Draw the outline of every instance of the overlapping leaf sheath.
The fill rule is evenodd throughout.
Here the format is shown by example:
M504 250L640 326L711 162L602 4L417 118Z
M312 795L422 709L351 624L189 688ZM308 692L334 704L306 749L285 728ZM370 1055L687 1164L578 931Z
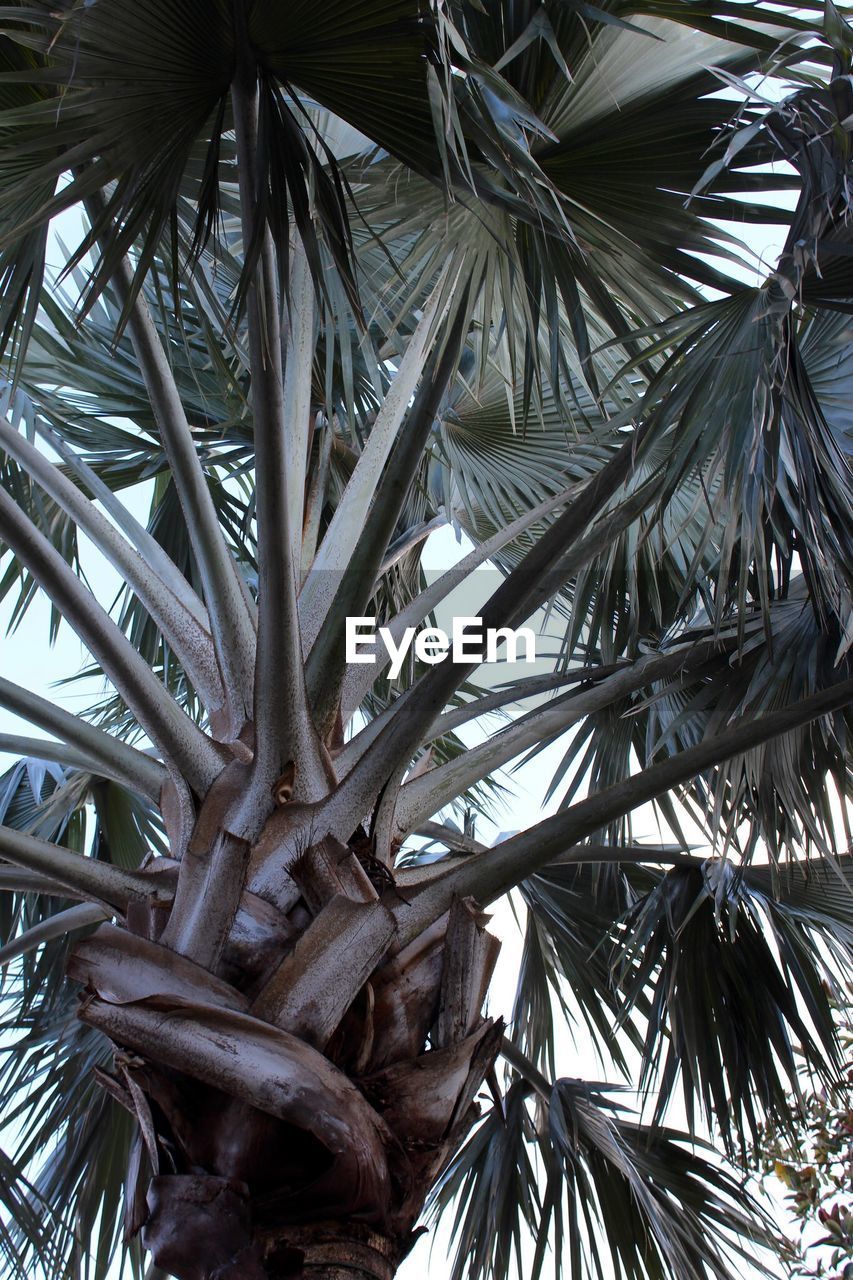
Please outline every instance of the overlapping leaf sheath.
M504 1027L481 1013L499 945L472 904L458 900L417 945L395 953L396 922L384 899L396 893L393 887L379 895L350 847L327 840L305 852L292 870L298 896L285 914L244 893L223 953L220 976L157 940L163 914L137 912L128 926L105 924L73 948L67 971L81 986L79 1016L116 1045L114 1070L101 1082L136 1118L140 1133L132 1169L127 1231L139 1232L159 1264L182 1279L272 1275L263 1260L285 1248L291 1223L296 1253L316 1247L300 1235L307 1219L338 1223L338 1236L368 1228L383 1242L380 1254L396 1263L408 1247L427 1192L478 1115L475 1098L497 1055ZM252 964L241 965L241 938L254 929ZM257 939L265 939L268 963L257 970Z

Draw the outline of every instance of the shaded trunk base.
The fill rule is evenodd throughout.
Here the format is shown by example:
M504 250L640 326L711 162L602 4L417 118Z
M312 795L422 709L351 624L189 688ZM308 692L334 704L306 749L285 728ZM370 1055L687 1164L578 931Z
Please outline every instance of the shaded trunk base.
M283 1225L262 1217L253 1229L247 1187L242 1183L204 1174L158 1176L151 1180L147 1195L148 1217L141 1237L156 1264L178 1280L393 1280L402 1257L416 1237L410 1234L404 1242L377 1232L359 1219L320 1220Z
M255 1239L262 1253L264 1268L270 1280L394 1280L401 1259L398 1244L358 1223L325 1223L321 1222L290 1227L261 1235Z

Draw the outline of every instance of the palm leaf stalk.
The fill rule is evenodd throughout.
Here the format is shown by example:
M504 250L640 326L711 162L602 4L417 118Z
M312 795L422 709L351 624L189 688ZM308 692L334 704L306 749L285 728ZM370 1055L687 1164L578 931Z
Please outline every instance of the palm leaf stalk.
M709 1280L777 1241L737 1174L696 1144L701 1124L736 1165L761 1123L789 1118L798 1042L825 1080L842 1066L827 994L850 970L853 889L832 803L851 794L849 362L840 347L850 308L850 27L832 6L632 4L334 0L321 10L265 3L46 5L0 7L0 338L11 361L0 426L0 592L17 626L40 591L83 642L106 692L79 716L3 678L0 705L51 738L3 734L0 748L21 757L0 781L0 961L7 1046L0 1071L14 1152L0 1161L1 1249L14 1276L172 1276L180 1280L274 1280L294 1276L391 1280L415 1242L426 1205L454 1212L455 1276L508 1277L530 1251L536 1278L551 1248L558 1276ZM503 575L479 612L487 630L542 623L558 633L549 668L492 687L479 659L348 664L346 620L370 613L399 642L444 618L449 596L487 561ZM710 219L760 220L758 164L789 162L799 197L779 267L752 289L726 270L744 251ZM498 771L558 743L558 812L488 847L470 815L494 813ZM556 1074L562 1024L581 1019L601 1058L655 1099L648 1124L631 1117L610 1086ZM499 949L484 910L509 894L528 913L511 1026L485 1008ZM422 564L427 537L449 524L473 543L456 568L428 580ZM120 597L107 609L82 569L88 545L122 577ZM792 94L769 106L750 96L749 75L786 74ZM673 838L644 845L631 816L650 803ZM50 221L78 209L78 243L65 251ZM63 283L45 288L44 253L56 241L64 255ZM690 814L716 856L692 853L681 828ZM689 1133L665 1124L677 1085L685 1096ZM127 495L146 483L149 520L133 515ZM720 80L742 91L734 125L732 102L710 95Z

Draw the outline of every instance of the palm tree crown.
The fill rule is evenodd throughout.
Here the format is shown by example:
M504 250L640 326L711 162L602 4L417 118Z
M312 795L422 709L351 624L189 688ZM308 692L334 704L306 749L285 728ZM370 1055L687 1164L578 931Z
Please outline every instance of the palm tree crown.
M103 694L79 716L2 677L0 705L50 737L0 737L15 762L0 781L0 888L9 1154L0 1155L1 1244L11 1275L250 1280L337 1276L390 1280L417 1237L422 1215L450 1210L457 1247L452 1277L540 1276L724 1280L740 1257L768 1258L779 1239L739 1174L767 1123L792 1124L800 1071L832 1084L843 1067L832 1002L852 970L851 854L839 851L837 805L850 795L853 514L850 479L852 29L833 4L700 0L330 0L323 6L255 0L37 0L0 8L0 343L7 368L0 433L0 591L17 626L40 591L84 643ZM485 563L499 572L481 614L484 629L516 629L547 612L557 651L534 671L491 684L481 661L348 661L348 619L374 617L396 645L446 617L451 593ZM487 847L473 822L496 814L502 768L560 742L552 815ZM499 950L485 911L508 893L526 914L513 1007L483 1011ZM560 1023L580 1024L622 1085L561 1077ZM772 271L745 275L744 224L781 225L785 244ZM424 546L444 524L466 535L468 550L452 571L425 573ZM91 545L124 584L111 606L85 576ZM630 815L651 802L667 835L654 845L635 838ZM685 818L703 830L714 856L691 852ZM640 1115L617 1095L628 1084L645 1104ZM685 1132L667 1117L680 1094Z

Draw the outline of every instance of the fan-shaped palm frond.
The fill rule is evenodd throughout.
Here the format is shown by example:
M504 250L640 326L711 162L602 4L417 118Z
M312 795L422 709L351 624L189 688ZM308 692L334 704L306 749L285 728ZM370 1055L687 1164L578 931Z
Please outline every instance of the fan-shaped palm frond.
M797 578L769 610L769 624L756 611L743 626L744 640L736 659L709 671L697 687L663 685L648 705L647 746L650 755L675 740L687 745L699 734L715 730L735 714L758 714L833 683L848 670L849 660L836 661L842 638L837 627L826 628L819 621L802 577ZM805 729L782 744L769 744L754 755L746 755L693 786L697 811L727 843L732 841L749 855L760 840L775 860L800 850L833 853L837 827L828 793L813 790L813 776L832 778L839 794L846 792L848 716L846 709L819 736Z
M569 1024L582 1022L602 1062L610 1061L627 1076L631 1069L615 1031L621 1002L611 975L607 940L614 922L625 913L635 894L616 863L608 867L582 866L552 866L524 882L519 890L528 913L511 1026L513 1040L532 1061L554 1074L556 1061L554 1003ZM643 1039L634 1024L626 1020L625 1027L629 1041L639 1048ZM654 851L650 848L645 855L653 859Z
M33 263L22 271L6 325L6 340L28 296L28 279L41 280L47 219L81 202L87 202L95 220L71 259L76 265L102 240L101 258L90 276L90 304L114 277L123 254L136 242L141 252L123 312L124 320L166 233L173 232L178 200L189 195L195 207L186 263L190 264L217 229L223 183L236 177L224 136L231 124L229 90L246 72L258 86L258 145L251 187L261 221L285 247L293 224L304 245L318 289L325 290L323 250L329 254L353 302L357 302L344 178L302 100L303 96L335 114L408 165L438 181L475 187L468 149L481 161L481 184L492 196L554 221L549 186L525 145L515 142L520 120L535 127L535 119L507 83L466 47L447 10L438 5L424 13L412 0L327 10L323 23L309 22L298 5L283 13L275 5L216 3L168 13L154 1L107 12L98 7L7 6L1 27L13 80L21 90L3 117L17 130L16 159L0 179L7 194L6 238ZM246 271L256 262L261 240L250 238ZM170 268L176 283L180 260L174 234ZM47 124L52 126L50 147L42 142ZM60 94L63 112L51 120ZM72 181L59 180L70 169Z
M98 1280L106 1280L120 1251L128 1203L124 1184L133 1140L132 1120L102 1087L97 1072L110 1070L113 1055L108 1044L76 1018L77 995L63 979L67 944L47 947L31 999L27 1002L12 983L3 995L8 1011L4 1026L13 1039L5 1050L0 1080L7 1103L3 1116L18 1136L12 1170L38 1166L28 1204L39 1207L36 1232L25 1213L15 1213L12 1237L23 1254L43 1239L49 1252L51 1273L64 1279L83 1274ZM135 1280L143 1274L138 1247L130 1246L129 1269ZM52 1134L49 1149L44 1138Z
M682 653L684 660L672 677L650 682L645 691L603 703L574 731L550 784L548 796L561 791L561 807L568 807L582 786L596 792L630 775L635 757L645 762L699 743L705 734L716 732L736 717L778 709L844 678L849 663L836 661L840 634L837 628L825 629L819 622L802 578L795 578L771 606L766 620L756 608L723 629L700 627L674 628L659 652ZM696 778L680 793L698 821L715 832L723 849L730 841L748 856L761 841L776 859L814 848L827 853L834 847L836 824L828 791L812 789L814 777L832 778L841 795L847 790L847 712L845 708L818 736L805 728L782 744L769 744L717 768L706 778ZM665 797L661 815L677 831L677 818ZM553 736L548 734L523 760L532 759ZM631 836L619 826L610 834L617 842ZM571 695L566 695L566 724L571 723ZM816 771L809 766L810 760L820 761Z
M737 1137L744 1150L747 1131L755 1138L765 1115L782 1125L790 1119L790 1089L796 1089L799 1067L795 1051L802 1053L808 1070L825 1080L836 1077L842 1066L830 995L833 984L844 983L848 961L853 900L849 879L838 887L839 916L817 913L809 922L782 897L774 899L726 862L712 860L699 869L673 868L623 916L616 927L617 947L613 961L629 1007L647 993L651 1001L643 1059L643 1085L658 1087L657 1118L663 1113L680 1080L692 1129L695 1103L699 1100L711 1124L716 1120L729 1150ZM823 955L813 942L819 937L825 949Z
M513 1261L535 1280L542 1274L550 1241L557 1276L598 1277L611 1274L631 1280L653 1280L673 1273L688 1280L728 1276L739 1254L756 1264L755 1245L770 1246L773 1236L771 1224L754 1203L744 1208L743 1188L672 1130L650 1130L627 1117L625 1107L607 1096L613 1087L562 1078L553 1085L527 1066L527 1077L515 1075L502 1104L489 1112L444 1177L434 1200L434 1212L442 1214L456 1208L457 1251L452 1277L506 1275ZM536 1245L532 1262L522 1252L522 1234L533 1233ZM536 1159L542 1163L546 1177L544 1194L537 1190ZM604 1223L607 1237L599 1243Z
M41 1265L58 1277L86 1274L105 1280L121 1240L124 1200L123 1186L132 1135L130 1121L99 1085L92 1068L110 1066L110 1048L76 1020L77 997L63 976L70 930L91 929L95 919L72 919L62 887L45 880L35 895L24 876L12 892L4 885L3 958L5 980L2 995L4 1041L0 1083L4 1098L4 1123L14 1135L14 1154L4 1157L2 1184L10 1221L3 1237L11 1262L18 1258L22 1276L32 1274L31 1265ZM2 820L5 826L34 833L102 861L136 869L154 846L163 847L154 811L117 785L32 758L14 765L3 778ZM53 921L61 932L52 938ZM137 1257L133 1275L140 1276Z

